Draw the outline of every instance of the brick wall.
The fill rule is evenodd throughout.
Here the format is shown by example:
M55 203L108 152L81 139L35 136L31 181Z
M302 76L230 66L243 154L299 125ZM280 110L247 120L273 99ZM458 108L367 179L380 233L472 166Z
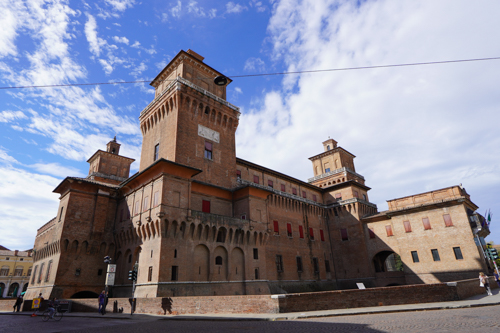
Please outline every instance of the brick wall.
M386 288L373 288L362 290L349 290L309 293L289 294L279 299L280 307L280 312L287 312L310 311L376 306L387 305L409 304L450 301L464 299L479 294L485 293L484 288L479 287L479 279L472 279L456 282L456 285L448 285L445 283L421 285L415 285L401 286ZM493 278L490 278L490 286L493 288L499 288Z
M141 298L137 300L136 313L163 314L192 314L215 313L271 313L309 311L404 304L451 301L465 299L472 296L485 293L484 288L478 286L480 281L476 278L456 282L450 285L445 283L424 285L416 285L380 288L373 288L362 290L350 290L306 293L288 294L281 298L273 298L269 295L223 296ZM72 299L72 312L97 312L98 306L97 299ZM128 298L110 298L107 310L111 313L115 300L118 308L123 308L124 313L130 313L130 306ZM0 300L0 311L12 311L14 299ZM23 311L31 311L31 300L26 300L23 307ZM490 285L494 290L499 287L491 276Z

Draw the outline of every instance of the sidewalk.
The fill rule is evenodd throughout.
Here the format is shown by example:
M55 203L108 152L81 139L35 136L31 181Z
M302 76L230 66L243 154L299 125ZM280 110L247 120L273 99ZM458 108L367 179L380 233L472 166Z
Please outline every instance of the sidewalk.
M477 295L465 300L442 302L397 305L359 308L316 311L288 313L268 314L201 314L167 315L138 314L130 315L130 313L108 313L103 316L97 313L79 312L81 313L65 313L64 317L81 317L111 319L123 319L146 320L150 321L155 320L196 320L219 321L264 321L287 320L337 316L369 314L397 312L449 309L463 308L496 305L500 305L500 289L493 289L493 296L488 296L485 294ZM30 316L32 312L22 312L18 313L10 312L0 312L0 315L21 315Z

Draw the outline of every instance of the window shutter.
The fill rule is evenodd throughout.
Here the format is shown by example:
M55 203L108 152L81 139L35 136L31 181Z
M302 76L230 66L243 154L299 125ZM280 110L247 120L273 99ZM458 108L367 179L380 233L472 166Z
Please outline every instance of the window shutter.
M314 240L314 237L313 228L309 228L309 232L311 240Z
M274 220L274 231L275 233L279 233L279 224L277 220Z
M393 236L392 227L393 226L387 225L386 228L387 236Z
M211 212L210 201L204 200L202 202L202 212L209 213Z
M209 151L212 151L212 143L208 142L205 142L205 149Z
M405 221L403 222L404 224L405 232L412 232L411 225L409 221Z
M317 198L316 195L313 195L313 201L316 202L317 202Z
M255 183L259 184L259 176L254 175L254 183Z
M321 241L325 241L324 234L323 230L321 228L320 231L320 235Z
M452 219L451 221L451 216L449 214L445 214L444 216L443 214L443 217L445 224L446 227L450 227L453 226Z
M292 228L291 223L287 223L287 230L288 234L291 234L292 232Z
M299 225L299 236L300 238L304 238L304 235L303 226Z
M281 184L281 191L284 192L286 191L286 188L284 184Z
M424 229L427 230L431 229L431 227L430 223L429 218L422 218L423 226L424 224Z

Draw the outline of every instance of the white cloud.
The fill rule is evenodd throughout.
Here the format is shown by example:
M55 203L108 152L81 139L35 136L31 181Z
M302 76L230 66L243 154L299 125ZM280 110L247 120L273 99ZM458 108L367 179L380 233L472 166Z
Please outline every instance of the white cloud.
M21 111L6 111L8 110L0 112L0 122L10 122L14 120L21 119L25 119L28 117Z
M139 44L141 43L137 41L135 42L130 46L134 48L139 48L141 44Z
M69 176L80 177L84 177L87 175L82 174L79 170L75 168L62 166L58 163L38 163L27 166L34 169L40 173L54 176L62 178Z
M128 8L132 8L135 3L135 0L105 0L106 3L111 6L114 10L122 12L126 10Z
M234 90L236 92L239 94L242 94L242 89L239 87L235 87Z
M31 173L21 169L10 167L0 167L0 210L3 212L2 223L0 223L0 244L9 248L22 250L32 248L37 229L48 221L53 218L59 204L58 195L52 193L53 190L61 180L50 176L42 175L35 173ZM22 228L14 228L11 226L19 226L21 222Z
M258 13L259 12L264 12L266 9L266 5L265 7L262 3L262 1L256 0L251 0L251 2L249 3L251 7L255 7Z
M113 40L118 43L122 43L127 45L129 44L129 40L125 37L121 37L115 36L114 35Z
M84 29L87 40L89 43L89 51L96 56L100 56L101 48L106 45L106 41L104 39L97 37L97 26L95 18L92 15L88 14L88 20L85 25L85 29Z
M15 158L9 155L4 147L0 146L0 162L2 163L13 164L17 164L18 162Z
M244 66L244 70L249 71L256 72L254 71L260 72L264 72L265 70L265 64L263 60L259 58L256 58L252 57L248 59L247 59Z
M182 10L182 5L181 1L177 1L177 2L176 6L172 7L170 10L171 15L174 17L179 18Z
M24 5L21 2L13 0L15 1L0 1L0 25L2 28L2 33L0 33L0 58L7 56L17 56L17 48L15 44L15 40L17 36L17 32L16 31L22 23L23 17L18 15L22 11L21 7Z
M226 5L226 12L229 13L239 13L245 10L248 10L248 8L239 4L235 4L234 2L228 2Z

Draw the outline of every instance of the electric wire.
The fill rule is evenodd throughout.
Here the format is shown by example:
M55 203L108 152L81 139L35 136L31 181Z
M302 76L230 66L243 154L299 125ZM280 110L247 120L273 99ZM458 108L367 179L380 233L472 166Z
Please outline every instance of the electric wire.
M457 63L483 61L500 60L500 57L490 57L488 58L462 59L456 60L434 61L430 62L408 63L401 64L381 65L354 67L338 68L326 69L308 70L285 72L266 73L225 76L228 78L242 78L251 77L272 76L296 74L330 72L341 71L360 70L371 69L386 68L401 67L416 66L431 65ZM111 82L89 83L58 84L54 85L40 85L0 87L0 90L11 89L49 88L61 87L82 86L109 85L140 83L147 83L153 80L137 80L135 81L121 81ZM170 81L174 81L172 80L163 80L160 82ZM198 79L207 79L207 77Z

